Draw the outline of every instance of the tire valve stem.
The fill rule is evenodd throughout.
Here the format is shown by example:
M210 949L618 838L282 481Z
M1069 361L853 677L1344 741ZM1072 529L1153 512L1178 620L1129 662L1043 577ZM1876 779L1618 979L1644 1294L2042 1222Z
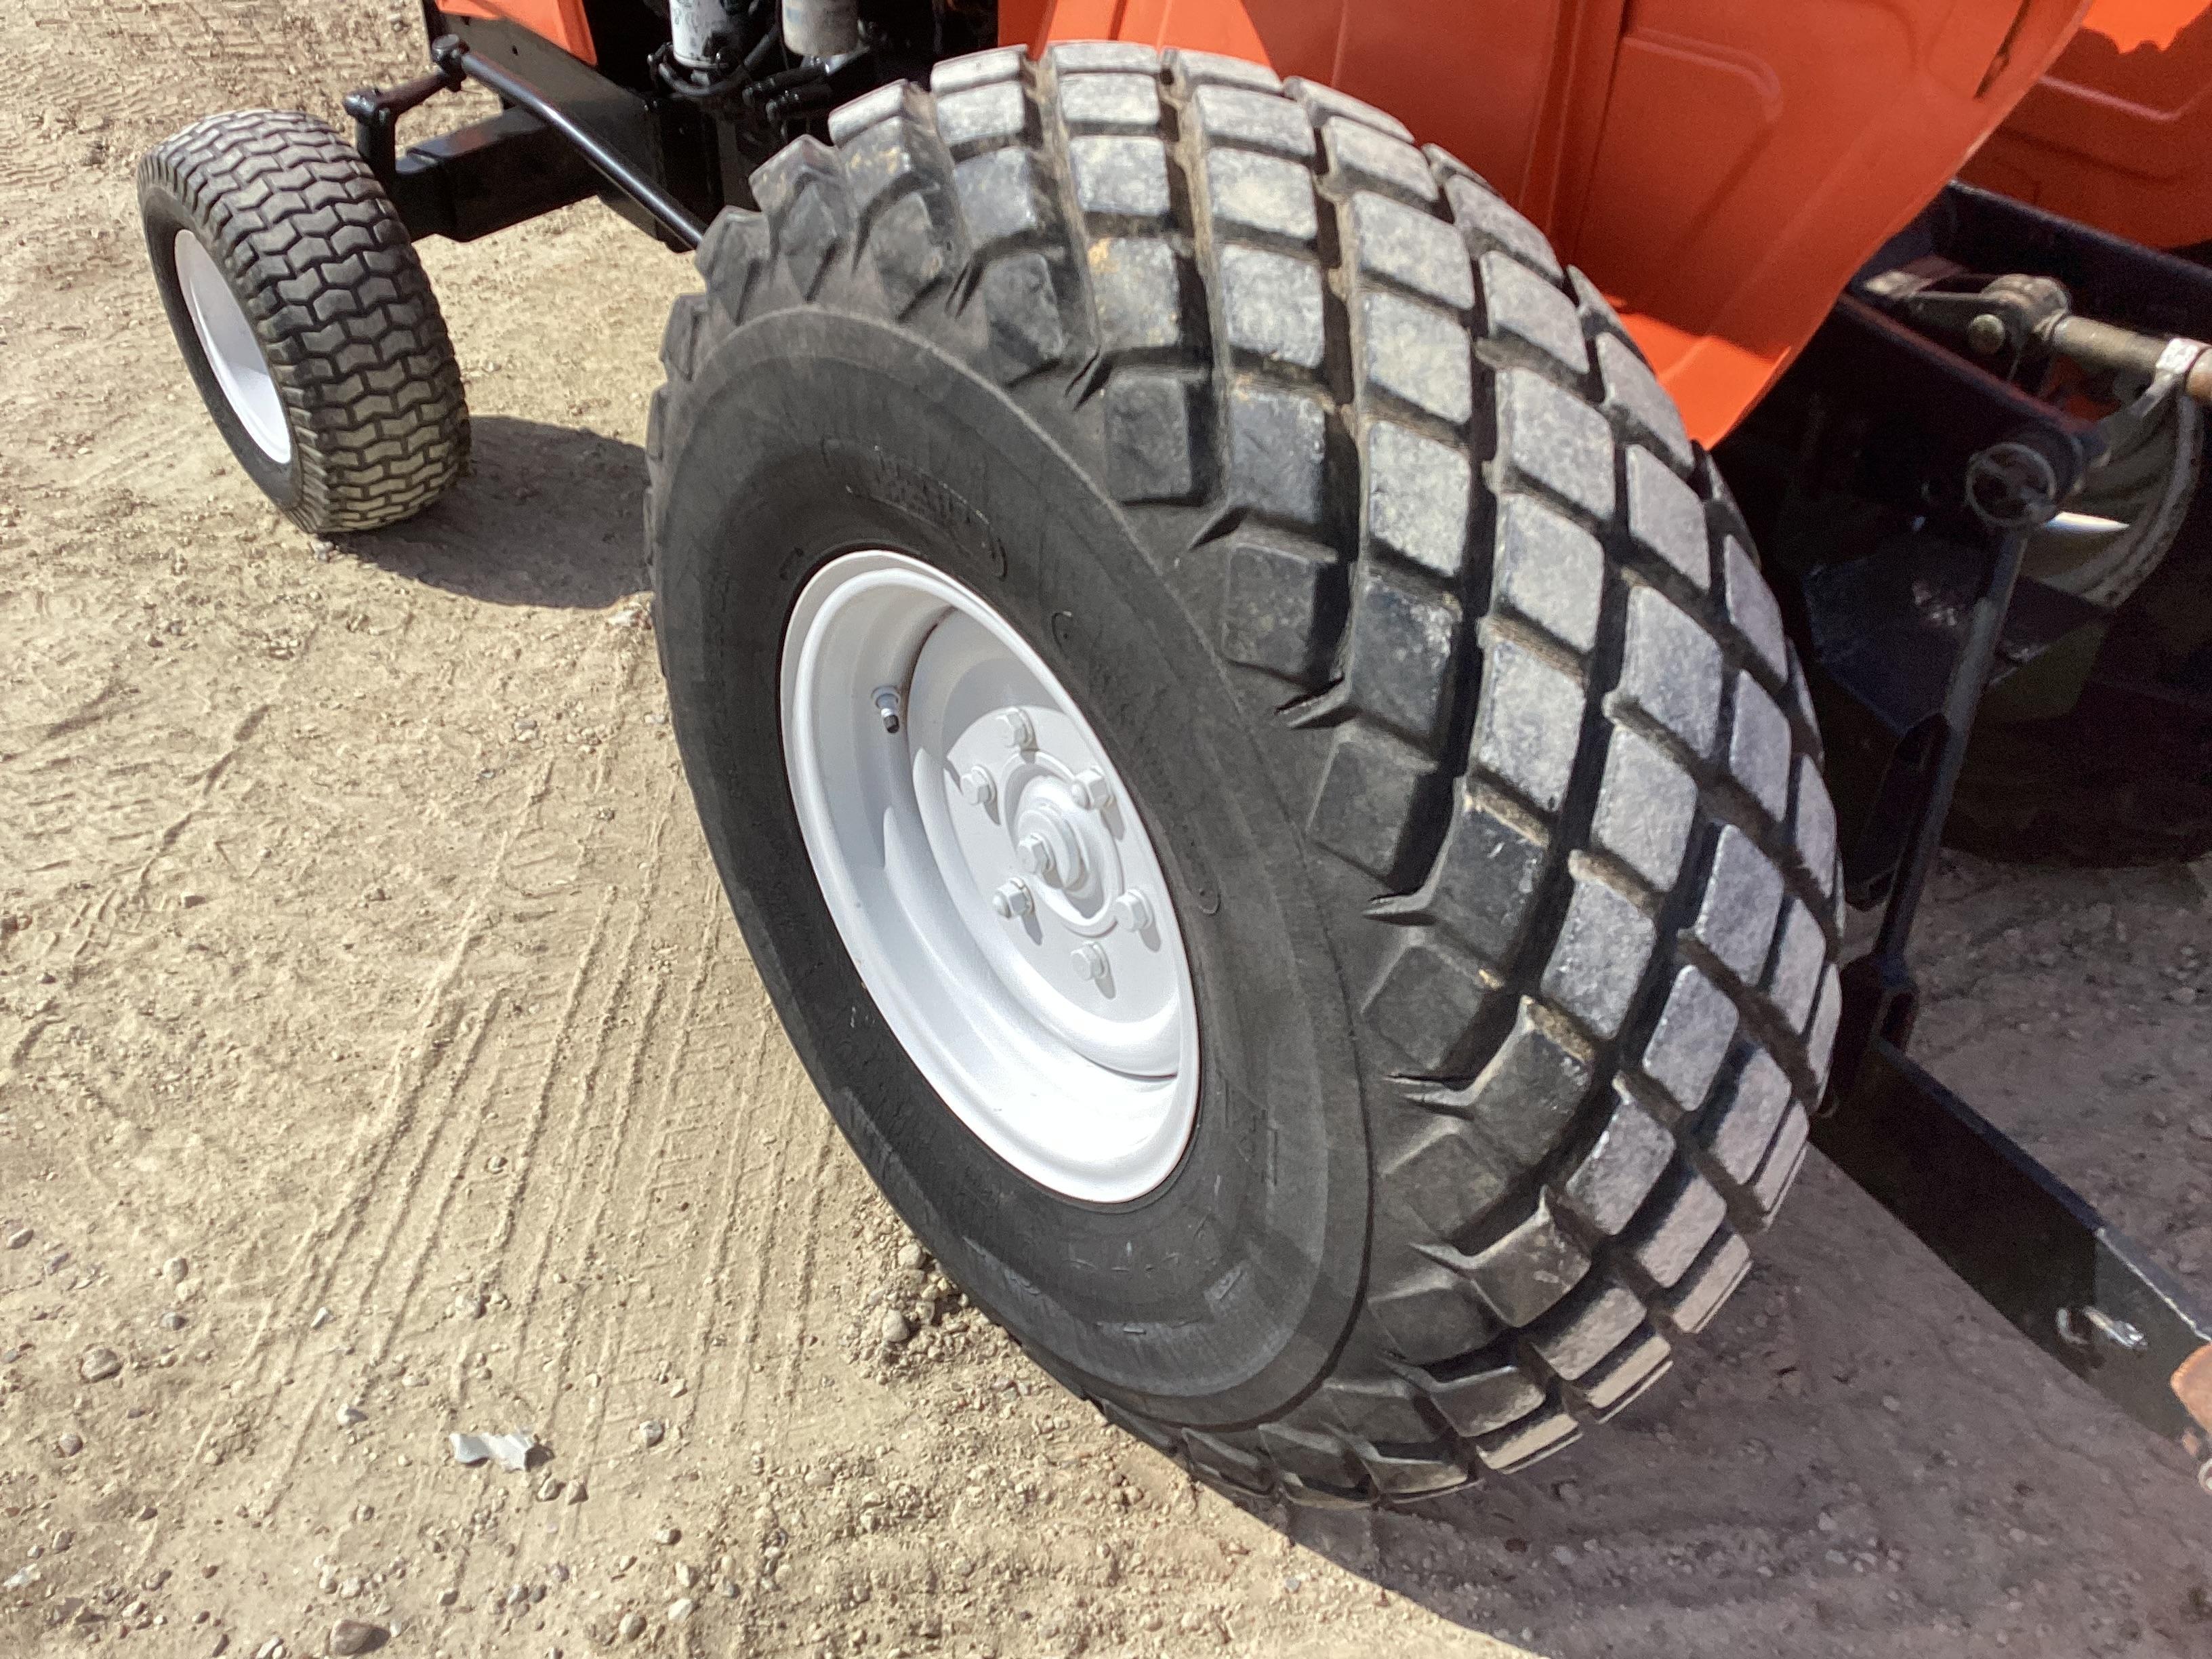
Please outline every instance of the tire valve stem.
M878 688L873 696L873 702L886 734L896 734L901 730L902 716L902 696L895 687L884 686Z

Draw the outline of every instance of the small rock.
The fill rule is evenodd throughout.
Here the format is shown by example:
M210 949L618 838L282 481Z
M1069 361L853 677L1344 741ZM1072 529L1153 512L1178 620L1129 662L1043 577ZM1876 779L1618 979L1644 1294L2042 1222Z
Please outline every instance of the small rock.
M5 1238L6 1247L10 1249L20 1249L27 1246L34 1237L33 1230L28 1225L15 1225L8 1230Z
M716 1587L719 1593L727 1598L735 1599L740 1595L740 1586L733 1578L725 1578L719 1581Z
M1832 1515L1824 1510L1816 1516L1816 1528L1823 1534L1833 1534L1838 1530L1838 1523Z
M1577 1559L1576 1552L1570 1546L1561 1545L1553 1547L1551 1553L1552 1558L1558 1565L1565 1566L1573 1565Z
M54 1535L52 1547L55 1553L65 1553L74 1546L75 1537L73 1529L64 1528Z
M481 1319L486 1311L486 1299L479 1291L465 1290L457 1294L453 1304L453 1311L466 1317Z
M927 1260L926 1253L919 1242L910 1242L901 1249L897 1257L898 1264L902 1268L920 1269L924 1267Z
M338 1584L336 1592L340 1599L356 1599L362 1594L364 1588L363 1581L357 1576L350 1576L342 1579Z
M553 1501L560 1496L563 1487L563 1482L557 1477L549 1476L538 1486L536 1495L539 1501Z
M162 1328L172 1331L180 1330L185 1328L189 1322L187 1316L179 1310L172 1310L164 1311L159 1317L158 1322Z
M150 1521L157 1517L156 1507L149 1504L143 1505L136 1513L134 1518L140 1522ZM149 1584L148 1588L159 1589L159 1584ZM162 1577L166 1579L167 1573L165 1569Z
M884 1345L895 1346L904 1344L915 1335L914 1326L902 1313L896 1310L886 1310L881 1322L880 1334Z
M1572 1507L1578 1505L1582 1498L1578 1486L1573 1480L1564 1480L1558 1483L1553 1489L1555 1498L1564 1505Z
M281 1638L273 1636L264 1641L255 1651L254 1659L283 1659L286 1650L285 1644Z
M679 1529L672 1526L664 1526L656 1529L653 1534L655 1543L664 1546L672 1546L679 1541L682 1534Z
M82 1450L84 1443L81 1436L76 1431L67 1431L59 1436L56 1443L56 1449L63 1456L75 1456Z
M325 1305L319 1308L309 1322L311 1329L319 1329L330 1322L332 1317L331 1311Z
M638 1437L643 1446L648 1449L659 1445L665 1437L665 1430L662 1423L653 1420L647 1420L640 1424L637 1431Z
M96 1346L86 1351L80 1362L80 1374L84 1382L94 1382L118 1376L123 1370L123 1360L116 1352L105 1346Z
M343 1427L349 1427L366 1421L368 1414L360 1406L350 1403L343 1403L337 1407L336 1414L337 1424Z
M580 1476L570 1481L567 1489L567 1502L572 1504L583 1503L587 1494L586 1480Z
M690 1564L678 1562L673 1571L678 1587L688 1590L695 1586L698 1575L696 1568Z
M371 1652L382 1646L388 1638L389 1632L381 1626L343 1618L333 1624L329 1640L329 1652L334 1656L351 1656Z
M617 1626L618 1635L624 1639L634 1639L643 1632L647 1624L643 1615L633 1610L623 1614Z
M458 1589L450 1586L439 1589L434 1599L440 1607L449 1607L454 1605L458 1600Z
M1902 1403L1898 1396L1886 1395L1881 1397L1881 1405L1885 1411L1893 1413L1902 1412Z
M531 1598L529 1586L518 1582L511 1585L504 1598L504 1604L510 1609L527 1603Z
M684 1597L672 1601L666 1609L666 1619L669 1623L679 1623L689 1618L695 1608L696 1604L692 1598Z
M180 1282L189 1274L190 1266L186 1259L180 1256L173 1256L163 1261L161 1270L161 1275L171 1282Z
M571 1577L571 1571L564 1563L556 1562L550 1568L550 1576L556 1583L568 1583Z
M2200 994L2196 987L2182 986L2169 993L2169 1000L2175 1004L2185 1006L2192 1006L2198 1000Z
M2200 1139L2212 1141L2212 1115L2200 1115L2191 1119L2189 1127L2191 1133Z

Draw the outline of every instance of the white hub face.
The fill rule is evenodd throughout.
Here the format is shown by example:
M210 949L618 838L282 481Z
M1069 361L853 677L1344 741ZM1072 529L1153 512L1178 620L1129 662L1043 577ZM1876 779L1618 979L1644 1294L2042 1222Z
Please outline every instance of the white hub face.
M251 324L215 260L191 231L179 230L173 245L177 276L200 346L231 409L255 445L276 464L289 465L293 448L285 408Z
M1044 662L977 595L908 555L869 550L833 559L807 584L787 629L781 661L783 747L799 826L831 915L872 995L917 1067L968 1128L1023 1174L1062 1195L1101 1203L1129 1201L1158 1186L1179 1161L1196 1117L1199 1038L1188 959L1152 839L1097 738Z

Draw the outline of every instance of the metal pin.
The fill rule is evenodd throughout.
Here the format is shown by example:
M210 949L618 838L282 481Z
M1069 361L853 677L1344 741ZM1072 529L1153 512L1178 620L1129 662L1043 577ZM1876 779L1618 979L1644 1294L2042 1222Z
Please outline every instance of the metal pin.
M878 687L873 696L873 702L886 733L896 734L901 730L903 709L902 698L897 689L889 686Z

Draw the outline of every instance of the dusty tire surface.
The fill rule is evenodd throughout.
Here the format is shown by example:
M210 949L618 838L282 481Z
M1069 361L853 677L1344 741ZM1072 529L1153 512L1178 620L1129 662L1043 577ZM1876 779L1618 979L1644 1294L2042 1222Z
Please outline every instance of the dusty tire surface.
M1733 1289L1802 1161L1838 1012L1835 830L1803 682L1728 493L1601 296L1478 178L1366 105L1223 58L1084 45L981 54L856 101L755 175L762 214L724 213L698 253L707 292L676 305L647 439L659 639L685 769L749 945L804 1060L870 1171L963 1287L1059 1378L1140 1437L1223 1485L1310 1502L1402 1503L1553 1451L1641 1393ZM1207 1085L1191 1158L1156 1194L1109 1215L1059 1202L969 1150L881 1025L807 876L775 736L775 643L798 586L839 550L902 545L984 591L1076 693L1154 821L1198 981Z
M462 473L469 452L469 426L462 382L441 313L404 224L372 171L330 126L310 116L289 112L246 111L206 118L162 142L141 161L137 185L150 262L175 335L210 411L240 463L288 518L314 534L373 530L407 518L436 500ZM186 230L197 237L242 306L282 401L291 453L279 459L248 434L211 368L179 285L175 238Z

